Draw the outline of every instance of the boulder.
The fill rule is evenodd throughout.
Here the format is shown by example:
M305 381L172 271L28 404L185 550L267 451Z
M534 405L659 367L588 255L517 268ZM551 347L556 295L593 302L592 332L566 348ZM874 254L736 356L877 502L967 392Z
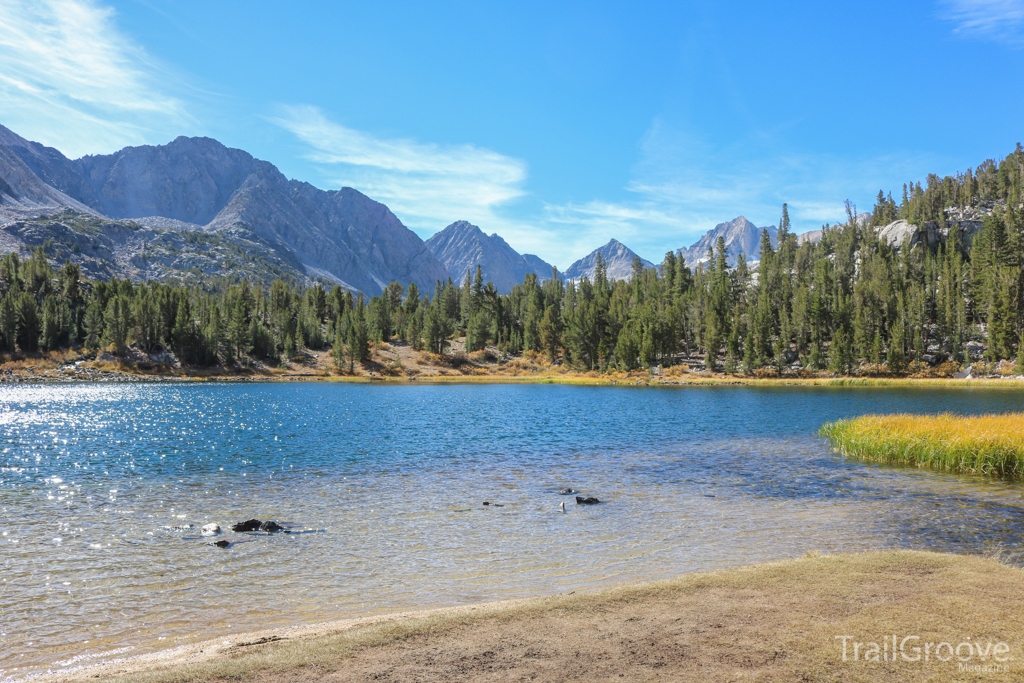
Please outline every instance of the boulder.
M953 375L953 379L971 379L973 370L972 366L967 366L967 367Z
M232 525L232 531L237 532L246 532L261 531L271 533L283 531L288 532L285 528L274 521L269 520L265 521L255 519L252 519Z
M592 505L600 503L598 499L594 497L585 497L577 496L576 501L578 505Z
M912 248L918 244L923 242L929 246L936 246L940 240L938 233L928 224L923 228L915 224L910 223L904 219L900 219L881 228L878 234L879 238L885 241L889 246L897 249L906 244Z

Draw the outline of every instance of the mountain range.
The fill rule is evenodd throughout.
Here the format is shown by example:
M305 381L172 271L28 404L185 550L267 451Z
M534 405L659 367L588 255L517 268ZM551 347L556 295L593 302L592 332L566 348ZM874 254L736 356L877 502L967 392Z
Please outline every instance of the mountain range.
M59 150L26 140L0 125L0 252L25 251L46 243L48 256L60 262L67 257L81 266L86 277L195 281L218 276L253 279L266 283L277 278L303 282L324 281L375 296L390 282L414 283L428 293L439 279L460 282L478 265L500 293L506 293L532 272L541 281L555 276L568 280L594 277L598 253L604 259L608 279L630 279L636 253L614 239L571 265L562 276L538 256L518 253L497 234L488 235L467 221L455 221L425 242L403 224L388 207L349 187L324 191L304 182L287 179L274 165L212 139L180 137L165 145L128 147L112 154L68 159ZM705 260L720 236L724 239L729 264L734 266L740 252L752 263L759 260L761 232L765 229L776 246L776 226L760 228L741 216L717 225L689 247L676 251L692 269ZM653 263L640 259L646 269Z
M203 259L203 252L233 253L240 276L255 268L268 278L290 270L296 278L321 279L371 294L379 293L390 281L414 282L426 291L449 274L417 235L403 225L387 207L348 187L329 192L285 177L273 165L208 138L178 138L167 145L128 147L113 154L68 159L58 151L22 138L0 126L0 222L4 222L2 246L34 246L29 238L63 237L77 244L97 242L94 251L110 257L112 274L133 277L194 273L199 263L202 275L222 274L225 269L218 258ZM156 242L155 254L146 250ZM272 268L259 270L267 262Z

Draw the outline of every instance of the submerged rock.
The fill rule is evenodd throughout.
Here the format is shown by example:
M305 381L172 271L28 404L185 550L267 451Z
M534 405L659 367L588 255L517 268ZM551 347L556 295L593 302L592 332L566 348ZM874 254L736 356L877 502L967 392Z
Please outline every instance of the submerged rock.
M226 540L220 540L213 543L216 547L223 548L227 548L232 544L228 541Z
M235 532L245 532L262 531L271 533L283 531L287 533L287 530L276 522L270 520L264 521L256 519L252 519L232 525L231 529Z
M585 497L577 496L576 499L577 504L586 505L591 505L601 503L598 499L594 497Z
M570 487L567 487L560 489L559 493L561 494L559 495L571 495L577 493L575 492L577 491Z

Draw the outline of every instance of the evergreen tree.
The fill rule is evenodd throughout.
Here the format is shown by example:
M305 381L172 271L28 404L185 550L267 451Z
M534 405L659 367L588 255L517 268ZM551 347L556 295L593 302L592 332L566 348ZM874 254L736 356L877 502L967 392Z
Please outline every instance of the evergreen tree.
M13 303L17 319L16 328L16 336L18 347L25 352L35 352L38 348L40 333L40 321L35 297L30 292L20 292Z
M12 291L0 298L0 338L1 350L11 352L15 351L18 330L17 326L18 318L15 301L18 295Z

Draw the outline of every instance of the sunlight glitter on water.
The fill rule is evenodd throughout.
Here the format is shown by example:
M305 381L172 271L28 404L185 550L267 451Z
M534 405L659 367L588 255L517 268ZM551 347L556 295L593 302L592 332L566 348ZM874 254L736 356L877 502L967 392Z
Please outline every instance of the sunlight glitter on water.
M898 547L974 552L1013 551L1021 542L1024 502L1017 484L867 466L834 456L815 432L822 422L863 412L1020 409L1023 400L1007 392L961 392L710 389L658 390L547 386L387 387L260 385L115 385L0 388L0 677L108 657L129 647L135 653L254 628L564 591L827 551ZM226 533L231 548L217 549L198 529L212 521L224 526L251 517L278 520L306 533L270 536ZM605 502L581 507L557 491L568 484Z

